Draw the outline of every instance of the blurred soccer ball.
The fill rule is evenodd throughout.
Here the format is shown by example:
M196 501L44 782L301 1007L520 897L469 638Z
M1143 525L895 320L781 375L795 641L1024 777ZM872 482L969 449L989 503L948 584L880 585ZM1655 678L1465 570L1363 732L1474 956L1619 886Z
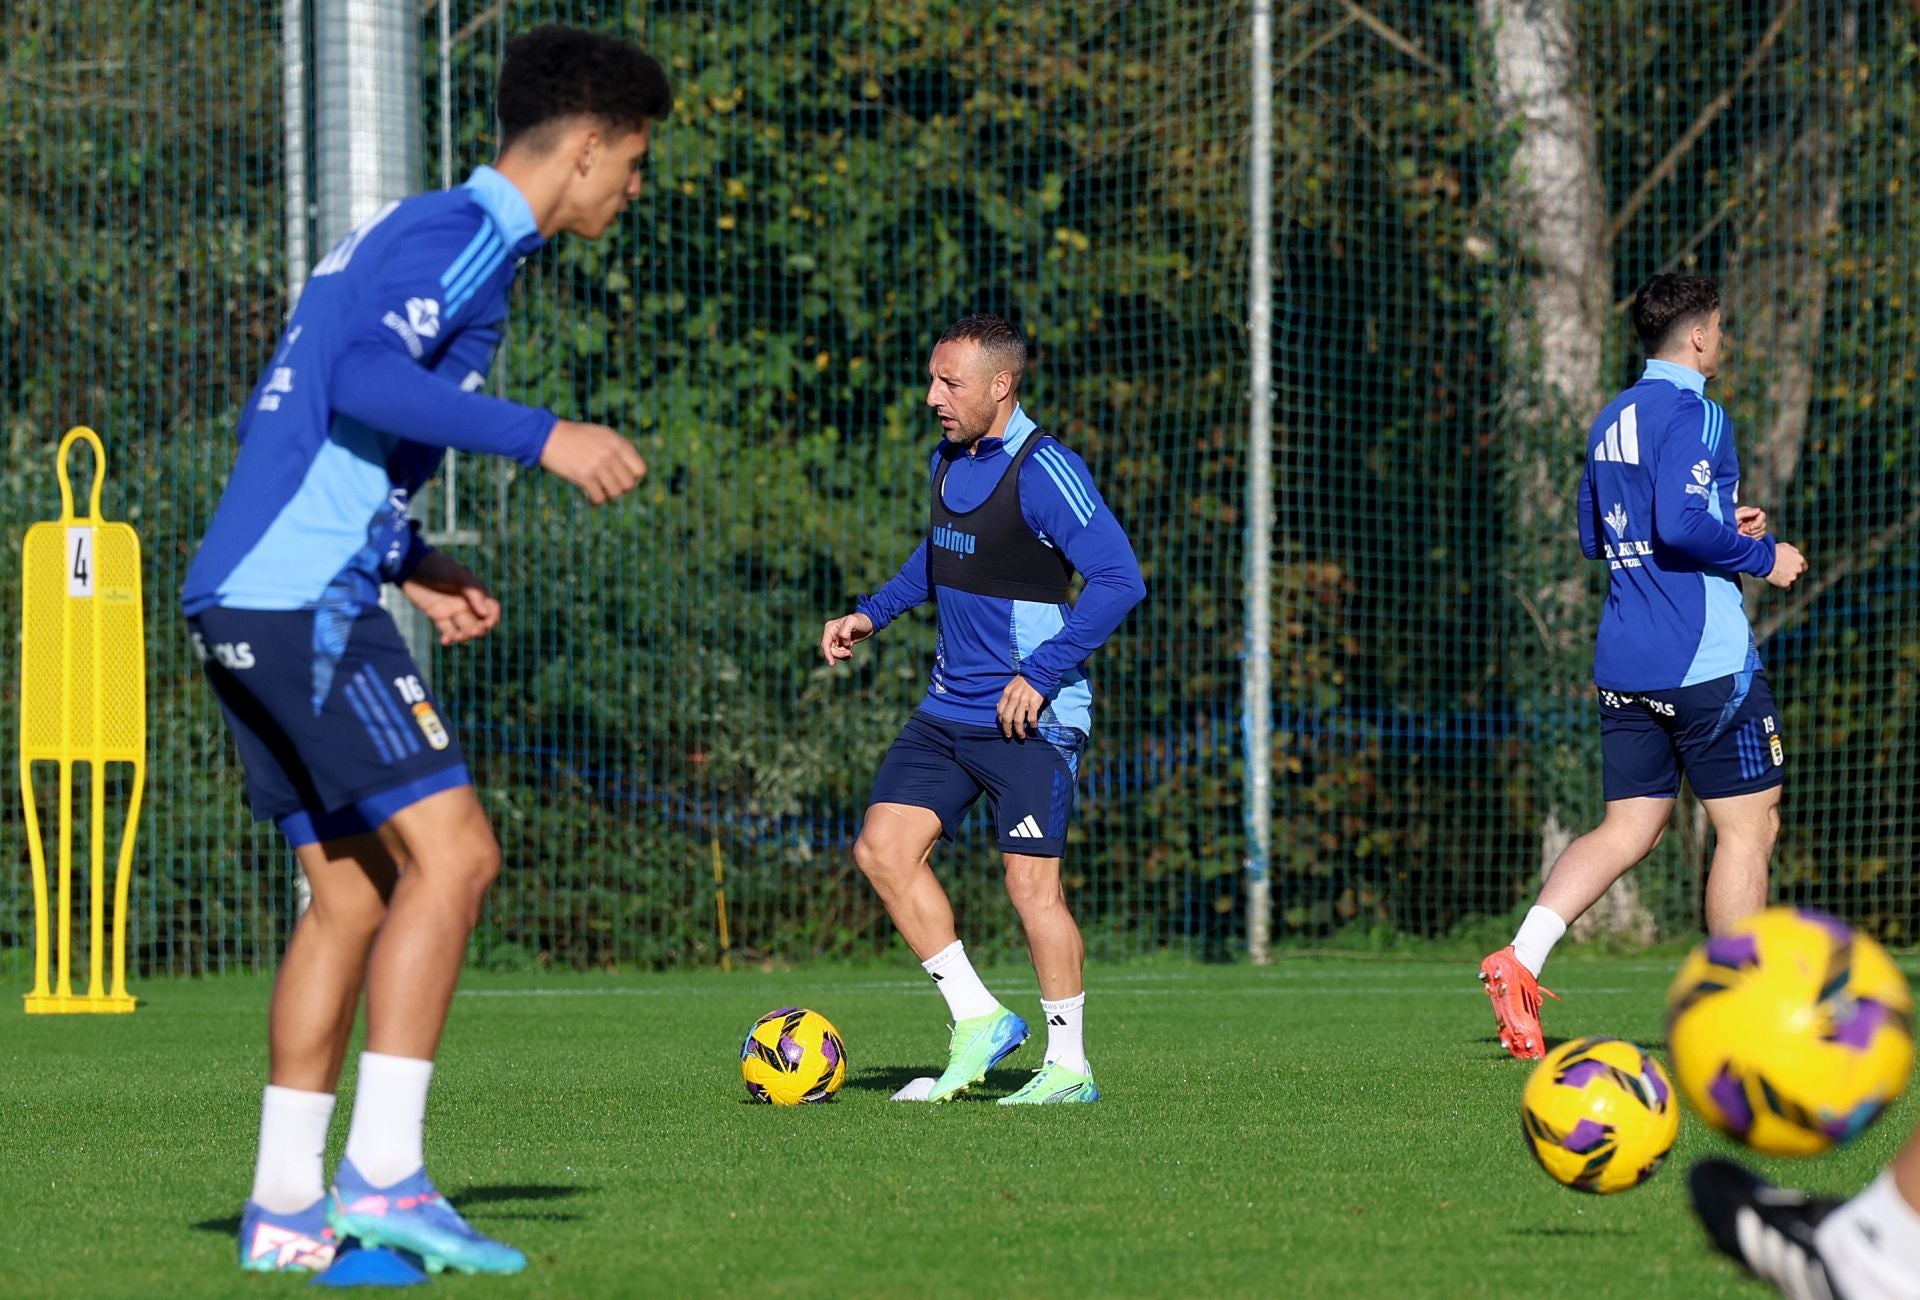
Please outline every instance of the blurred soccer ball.
M1880 945L1835 918L1813 910L1779 907L1757 914L1693 950L1668 993L1668 1038L1679 1084L1690 1105L1711 1125L1765 1154L1814 1155L1853 1138L1870 1125L1903 1089L1913 1064L1913 1000L1907 981Z
M748 1033L741 1054L741 1072L748 1091L755 1100L783 1106L829 1101L845 1080L845 1050L839 1033L825 1017L816 1012L799 1008L782 1008L759 1018Z
M1657 1171L1675 1140L1679 1122L1678 1100L1664 1070L1653 1056L1622 1040L1592 1037L1569 1041L1546 1055L1530 1075L1522 1097L1522 1131L1532 1155L1551 1177L1576 1190L1602 1195L1636 1188Z

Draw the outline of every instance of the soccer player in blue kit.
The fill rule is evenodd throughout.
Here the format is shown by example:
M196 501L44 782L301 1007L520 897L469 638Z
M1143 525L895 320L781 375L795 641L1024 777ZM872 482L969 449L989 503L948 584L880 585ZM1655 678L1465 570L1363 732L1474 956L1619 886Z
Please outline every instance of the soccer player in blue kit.
M502 856L454 738L379 598L383 583L397 583L451 646L486 634L501 618L500 606L472 571L427 547L406 508L450 447L544 467L601 504L634 487L646 468L635 448L612 429L483 395L517 265L560 232L598 239L638 193L652 126L671 111L671 93L661 66L630 43L550 26L509 43L498 80L499 157L458 187L389 204L320 259L238 424L239 458L183 586L183 612L244 764L252 814L281 828L312 887L311 904L295 926L273 990L269 1066L253 1190L241 1217L240 1262L249 1271L320 1271L346 1237L416 1253L430 1268L506 1274L525 1268L524 1255L473 1230L436 1191L424 1168L423 1123L432 1065L473 925ZM337 1081L364 986L368 1027L345 1156L329 1191L321 1167Z
M1093 706L1086 663L1146 592L1128 537L1102 500L1082 459L1037 426L1017 401L1027 348L1019 332L999 316L973 313L950 325L931 354L927 398L944 432L931 458L928 535L892 580L824 627L819 648L828 665L850 658L855 645L930 598L937 606L938 636L927 695L883 760L853 856L944 997L953 1021L948 1063L929 1098L940 1102L960 1094L1027 1039L1027 1023L990 994L964 952L949 899L928 865L934 846L954 833L979 795L986 794L995 816L1008 893L1022 921L1040 988L1049 1037L1043 1067L1001 1104L1085 1103L1099 1099L1082 1036L1084 945L1061 888L1060 868ZM1076 570L1085 581L1079 600L1068 604L1069 580Z
M1807 563L1796 547L1768 536L1765 511L1737 504L1740 472L1730 422L1704 389L1719 367L1722 345L1720 300L1714 284L1699 277L1661 273L1636 292L1630 314L1649 359L1642 377L1607 405L1592 425L1577 507L1582 553L1609 566L1609 589L1596 640L1593 673L1598 693L1606 807L1603 823L1561 853L1512 944L1484 959L1479 974L1491 998L1502 1045L1517 1059L1544 1055L1538 976L1552 947L1621 875L1652 852L1664 834L1683 771L1713 824L1717 841L1706 884L1706 921L1716 934L1766 904L1770 855L1777 837L1785 755L1772 696L1745 611L1739 575L1748 573L1784 590L1804 573Z

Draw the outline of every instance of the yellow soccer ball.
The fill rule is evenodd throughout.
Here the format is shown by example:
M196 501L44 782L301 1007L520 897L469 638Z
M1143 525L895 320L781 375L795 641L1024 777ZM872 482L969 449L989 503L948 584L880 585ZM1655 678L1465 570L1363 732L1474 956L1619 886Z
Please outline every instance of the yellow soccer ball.
M1913 1067L1913 998L1907 981L1880 945L1832 916L1807 909L1777 907L1752 916L1696 948L1683 965L1668 994L1668 1039L1680 1088L1693 1108L1713 1126L1765 1154L1812 1155L1848 1141L1869 1126L1900 1093Z
M820 1013L800 1008L782 1008L759 1018L750 1029L741 1052L741 1075L752 1099L782 1106L829 1101L845 1081L846 1057L843 1041L834 1026Z
M1522 1133L1535 1160L1555 1180L1578 1191L1607 1195L1641 1185L1658 1170L1676 1138L1679 1122L1678 1099L1660 1062L1628 1041L1588 1036L1565 1043L1546 1055L1531 1073L1522 1095Z

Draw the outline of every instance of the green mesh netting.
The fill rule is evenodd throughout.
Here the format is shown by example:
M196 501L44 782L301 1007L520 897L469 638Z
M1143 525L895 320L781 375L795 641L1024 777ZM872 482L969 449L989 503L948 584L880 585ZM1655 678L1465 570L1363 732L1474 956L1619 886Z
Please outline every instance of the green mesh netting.
M707 963L717 959L714 861L723 865L737 957L876 951L892 930L847 856L878 758L921 692L933 631L926 615L893 626L854 669L825 673L811 654L821 621L885 579L913 545L923 510L922 365L937 330L966 309L1001 309L1027 326L1038 354L1026 406L1086 457L1144 560L1151 596L1096 663L1097 726L1066 876L1094 953L1232 956L1244 943L1240 662L1244 605L1250 6L1149 2L623 5L454 1L448 12L452 154L441 158L438 13L421 7L422 188L491 158L490 83L508 34L553 19L631 34L667 64L678 96L635 211L600 245L563 241L524 268L497 389L630 431L653 466L640 494L597 512L545 477L465 457L428 510L507 603L497 635L432 663L510 861L475 948L491 964ZM1910 466L1915 394L1912 10L1854 3L1324 3L1275 5L1274 932L1277 942L1498 926L1535 888L1543 856L1598 814L1597 750L1585 673L1603 575L1578 557L1569 508L1588 417L1636 371L1622 300L1651 271L1684 267L1722 282L1735 349L1716 391L1735 418L1746 486L1815 563L1799 590L1753 598L1793 761L1776 880L1783 896L1827 903L1898 941L1914 936L1919 503ZM232 460L231 427L288 306L281 12L259 5L27 0L0 17L0 432L1 594L17 610L19 532L56 508L49 453L68 424L99 427L115 457L107 510L136 524L147 546L153 753L132 922L142 972L271 964L294 911L294 869L276 836L246 822L232 752L187 647L172 596ZM1684 799L1665 845L1605 909L1608 930L1642 940L1695 927L1705 823ZM980 822L940 858L973 948L1019 949ZM0 969L22 970L31 929L21 818L0 799ZM0 683L0 730L14 734L12 653Z

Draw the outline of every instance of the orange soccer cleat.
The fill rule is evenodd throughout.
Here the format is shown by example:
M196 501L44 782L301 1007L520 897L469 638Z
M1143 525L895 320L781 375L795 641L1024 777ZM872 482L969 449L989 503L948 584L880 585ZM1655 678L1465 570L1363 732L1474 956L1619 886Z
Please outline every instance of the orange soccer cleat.
M1539 1018L1542 995L1559 1000L1557 995L1539 985L1535 976L1518 959L1510 945L1484 959L1480 966L1479 977L1492 1003L1501 1044L1514 1058L1526 1060L1541 1058L1545 1053L1545 1041Z

